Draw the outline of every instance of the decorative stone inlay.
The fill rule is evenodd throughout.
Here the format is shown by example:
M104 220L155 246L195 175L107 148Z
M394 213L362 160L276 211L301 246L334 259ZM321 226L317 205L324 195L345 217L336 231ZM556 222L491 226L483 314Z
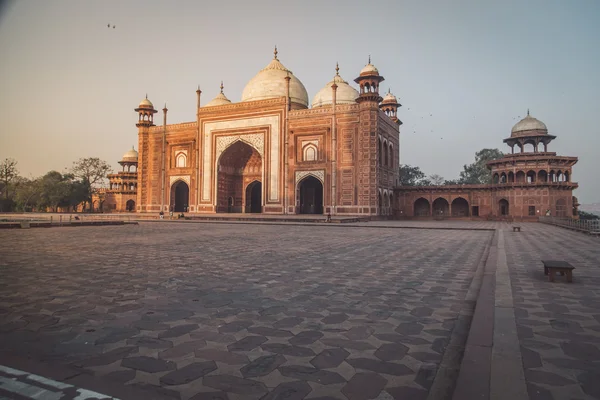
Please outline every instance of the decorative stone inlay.
M296 171L295 174L295 182L296 186L302 179L309 175L313 176L321 181L321 183L324 183L325 170L314 170L312 171Z
M250 134L231 136L220 136L216 138L216 148L215 159L219 160L221 154L231 145L238 141L242 141L248 144L252 147L256 149L260 155L264 158L264 136L261 132L260 134Z
M227 121L205 122L203 126L203 139L204 143L203 147L202 176L202 200L206 201L211 200L211 187L213 187L216 194L217 176L216 174L218 157L227 146L224 144L222 149L219 153L219 147L217 146L214 159L212 152L212 137L213 133L219 130L225 130L257 127L262 127L267 128L270 135L270 146L268 150L268 154L264 154L264 143L265 139L263 134L252 134L244 135L224 136L224 138L232 138L230 144L242 137L249 136L250 140L256 142L253 145L261 155L267 155L270 167L268 171L264 170L263 173L269 176L267 192L269 201L279 201L280 155L282 151L280 148L280 121L279 114L261 117L231 120ZM263 143L262 146L252 137L256 135L262 136ZM217 198L212 198L214 203ZM220 138L216 138L218 143ZM263 147L260 151L258 147ZM214 171L214 176L210 173Z
M170 186L172 186L176 181L180 180L184 182L188 185L189 188L190 184L190 176L188 175L175 175L169 177L170 182Z

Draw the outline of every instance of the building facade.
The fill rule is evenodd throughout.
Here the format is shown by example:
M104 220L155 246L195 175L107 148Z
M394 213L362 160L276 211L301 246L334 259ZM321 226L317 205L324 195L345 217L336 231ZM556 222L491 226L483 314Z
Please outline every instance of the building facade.
M576 217L578 203L572 192L579 186L572 181L572 167L577 161L577 157L564 157L548 151L548 144L557 137L550 135L545 124L537 119L530 116L528 111L526 117L520 121L512 128L510 137L503 140L512 150L503 157L488 163L492 178L491 184L479 185L418 186L403 186L395 189L396 198L395 215L402 218L477 218L516 220L536 220L540 216Z
M310 109L308 95L301 81L280 62L275 48L274 59L245 86L241 102L233 103L225 96L222 82L220 93L206 105L201 105L201 90L197 90L196 121L168 125L166 104L163 110L163 125L155 125L154 116L158 112L146 97L135 110L138 114L138 166L135 208L139 213L186 212L191 214L214 213L326 214L339 215L392 215L393 190L398 181L400 121L396 115L400 104L390 92L383 99L379 93L381 83L384 79L370 61L355 78L359 91L352 87L340 76L338 67L334 76L314 97Z

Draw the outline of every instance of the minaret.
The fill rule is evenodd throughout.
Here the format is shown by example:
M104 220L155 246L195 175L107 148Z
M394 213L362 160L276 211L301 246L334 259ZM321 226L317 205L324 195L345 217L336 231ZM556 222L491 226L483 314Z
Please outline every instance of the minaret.
M379 95L379 86L380 82L384 81L384 77L379 75L378 69L373 65L371 64L371 60L369 55L369 62L360 72L359 77L354 80L360 86L359 95L356 101L359 103L366 102L374 102L377 104L383 100Z
M153 117L157 110L155 110L152 103L146 96L135 110L138 114L138 121L136 125L138 128L138 148L139 152L138 161L138 188L136 202L139 211L150 211L149 206L151 199L151 183L149 173L152 168L152 161L150 156L151 152L151 139L149 136L149 131L150 127L154 126Z
M369 62L360 72L359 76L354 80L360 86L359 96L356 100L359 105L359 114L360 122L359 126L358 143L359 153L358 158L359 162L358 169L360 171L358 179L367 183L361 186L361 191L358 195L357 204L363 211L372 214L378 214L381 212L378 208L378 195L380 187L378 168L378 157L381 157L377 150L378 149L379 129L378 123L379 119L379 104L382 100L379 94L379 85L384 79L379 73L378 69L372 64L369 55Z
M388 88L388 92L379 106L382 111L395 122L399 125L402 125L402 122L398 119L397 115L397 111L401 104L399 104L397 99Z

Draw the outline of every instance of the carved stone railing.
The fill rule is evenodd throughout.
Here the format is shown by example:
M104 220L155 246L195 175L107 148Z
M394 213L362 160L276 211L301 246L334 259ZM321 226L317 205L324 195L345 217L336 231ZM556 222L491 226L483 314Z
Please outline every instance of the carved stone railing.
M595 235L600 235L600 220L580 219L567 218L563 218L548 216L539 217L539 222L579 231Z

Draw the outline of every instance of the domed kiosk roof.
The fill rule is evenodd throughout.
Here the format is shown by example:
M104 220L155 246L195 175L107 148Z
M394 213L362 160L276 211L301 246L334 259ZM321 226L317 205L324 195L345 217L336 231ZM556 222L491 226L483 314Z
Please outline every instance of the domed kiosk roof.
M149 100L148 99L147 94L146 96L139 104L139 108L153 108L153 105L151 101Z
M138 162L138 153L134 148L132 145L132 149L128 150L123 156L121 162Z
M513 127L511 131L511 137L522 136L526 136L532 134L547 134L548 130L546 125L538 119L531 117L528 109L527 116L517 123Z
M224 89L223 82L221 82L220 91L220 93L208 103L203 107L207 107L216 106L222 105L231 104L231 101L224 95L223 90Z
M368 63L360 72L359 76L371 76L375 75L378 76L379 72L377 68L372 64L371 63L371 59L369 55Z
M290 99L292 103L299 104L308 108L308 95L304 86L300 80L277 59L277 48L275 48L273 60L263 69L248 82L242 93L242 101L253 101L287 96L286 82L285 78L290 75Z
M354 104L359 95L359 92L348 84L347 82L343 80L339 74L339 66L336 65L336 74L332 81L328 82L314 97L312 103L312 107L319 107L332 104L333 103L331 86L335 83L337 85L336 94L336 104Z
M388 90L388 92L385 96L382 101L382 104L398 104L398 101L396 97L391 92L391 90Z

